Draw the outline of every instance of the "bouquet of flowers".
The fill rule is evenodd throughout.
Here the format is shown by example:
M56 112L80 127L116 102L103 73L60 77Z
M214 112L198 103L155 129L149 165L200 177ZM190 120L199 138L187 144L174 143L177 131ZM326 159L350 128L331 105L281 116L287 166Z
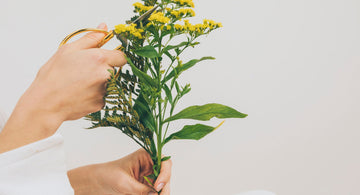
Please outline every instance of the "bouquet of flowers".
M121 49L126 54L129 67L117 70L108 70L112 73L107 86L107 93L105 97L106 105L103 110L86 116L88 120L92 121L92 128L109 126L117 128L132 139L151 155L153 163L153 174L145 177L149 184L156 179L159 174L161 162L169 159L171 157L162 157L162 151L165 145L173 140L182 139L199 140L219 127L223 122L216 127L209 126L204 124L186 125L181 129L172 131L171 135L168 130L172 121L186 119L206 121L214 117L219 118L243 118L247 116L230 107L215 103L191 106L177 113L174 113L175 108L181 98L190 92L190 83L182 86L177 82L182 73L202 61L215 59L211 57L204 57L183 62L180 57L184 50L200 44L196 40L200 37L208 34L222 26L221 24L205 18L202 23L196 24L190 23L189 18L194 17L195 13L193 9L194 5L192 0L145 0L133 4L135 16L124 24L116 25L114 31L117 38L121 43Z

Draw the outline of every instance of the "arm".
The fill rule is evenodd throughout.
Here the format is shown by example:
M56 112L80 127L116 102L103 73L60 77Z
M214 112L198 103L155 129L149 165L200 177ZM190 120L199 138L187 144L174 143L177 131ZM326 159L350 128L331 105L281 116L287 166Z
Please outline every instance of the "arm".
M92 112L100 110L104 105L103 97L106 89L106 83L111 74L107 71L115 66L125 65L126 61L122 52L118 51L106 50L97 48L97 46L104 36L102 33L89 33L80 39L72 43L62 46L46 64L41 68L32 84L23 95L18 102L14 110L0 135L0 154L20 147L41 140L50 136L54 134L63 121L78 119ZM68 176L72 186L77 194L88 194L114 189L118 192L131 192L131 194L140 194L155 191L150 187L142 183L144 174L138 171L144 170L144 166L148 168L147 171L151 171L151 159L145 151L135 153L117 161L101 164L85 166L69 171ZM162 195L169 195L169 183L170 177L171 161L167 161L164 165L158 180L155 184L157 190L163 189ZM24 168L28 165L33 165L33 161L31 164L24 162ZM41 161L42 164L53 163L48 161ZM31 170L35 173L38 169L32 167ZM20 171L18 179L22 177ZM106 29L106 25L101 28ZM43 157L47 158L46 153Z
M77 119L82 117L89 113L100 110L104 106L103 98L105 91L107 79L109 78L110 74L107 70L117 66L125 65L126 61L122 52L118 51L100 49L96 47L105 35L102 33L89 33L80 39L72 43L62 46L46 64L41 68L32 84L23 95L18 102L12 114L0 134L0 153L8 151L48 137L54 134L63 121ZM106 29L106 25L102 24L99 28Z

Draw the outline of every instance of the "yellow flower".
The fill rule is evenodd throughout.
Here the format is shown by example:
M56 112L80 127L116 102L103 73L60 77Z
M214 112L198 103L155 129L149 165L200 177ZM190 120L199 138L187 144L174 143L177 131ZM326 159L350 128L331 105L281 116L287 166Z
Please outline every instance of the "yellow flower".
M183 20L185 25L175 24L174 27L177 31L185 31L191 34L201 35L204 34L208 33L213 30L217 28L222 27L222 23L218 23L212 20L205 19L203 22L204 23L196 24L192 24L188 21L190 20Z
M222 27L222 24L218 22L212 21L214 20L204 19L203 22L204 26L205 26L211 30Z
M137 2L133 4L134 7L139 8L145 5L141 4L143 3Z
M185 8L177 10L173 10L169 13L172 15L176 18L181 17L191 17L195 16L195 14L194 10L190 9L183 9Z
M196 31L196 27L192 24L188 21L190 20L184 20L184 23L183 30L189 31L191 34L191 32L195 32Z
M195 31L198 33L203 33L205 28L204 29L204 25L202 24L196 24L195 27Z
M160 28L162 31L165 27L166 30L171 30L171 25L168 25L164 26L166 25L161 25Z
M179 24L175 24L174 27L176 30L180 31L184 30L184 26L183 26Z
M135 7L135 11L140 13L144 13L149 10L153 8L153 6L146 6L139 2L137 2L132 5Z
M126 24L120 24L115 26L115 33L119 34L122 33L128 33L128 34L133 36L139 39L142 39L142 34L140 34L144 32L144 30L140 29L138 29L136 28L136 24L124 25Z
M133 35L134 36L140 39L142 38L142 36L140 32L134 32Z
M196 16L195 15L195 11L191 9L185 9L184 12L185 10L186 14L188 14L192 17ZM180 9L180 11L181 11L181 10Z
M116 25L115 28L115 32L118 34L125 32L126 32L126 25L124 24L118 24L120 25Z
M194 4L192 0L173 0L173 2L178 4L181 5L189 6L190 7L194 7Z
M164 15L162 12L158 12L153 14L149 17L148 21L149 19L149 21L158 22L164 24L170 22L170 18L169 18L165 16Z
M174 10L169 13L176 18L179 17L180 13L178 11Z

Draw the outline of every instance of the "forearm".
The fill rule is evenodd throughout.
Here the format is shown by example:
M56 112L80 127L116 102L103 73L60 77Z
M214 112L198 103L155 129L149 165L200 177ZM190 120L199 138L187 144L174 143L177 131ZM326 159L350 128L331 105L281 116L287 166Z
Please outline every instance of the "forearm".
M44 104L44 100L46 102L39 93L42 93L34 90L30 87L21 98L17 104L14 110L6 124L0 134L0 153L2 153L31 143L45 138L53 135L61 124L62 120L59 114L57 114L49 109L49 105Z

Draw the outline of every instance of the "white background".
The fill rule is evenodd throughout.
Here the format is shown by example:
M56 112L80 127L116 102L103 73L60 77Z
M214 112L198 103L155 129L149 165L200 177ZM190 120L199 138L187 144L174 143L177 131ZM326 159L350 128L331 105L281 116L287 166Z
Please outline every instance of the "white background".
M172 194L177 195L229 195L248 190L259 189L269 190L284 195L360 195L360 153L360 102L360 2L356 0L245 0L194 0L198 18L210 18L222 22L224 27L202 40L202 44L184 56L188 59L211 55L217 57L216 61L203 62L180 77L184 83L191 83L193 91L180 102L178 110L190 105L216 102L228 105L250 115L245 119L230 119L218 130L200 141L180 141L169 143L165 152L173 157ZM78 28L95 27L101 22L109 23L110 28L133 15L131 5L136 1L112 0L97 1L93 0L61 1L34 0L28 1L0 0L0 54L1 58L0 73L1 107L9 114L21 95L30 84L38 70L55 51L63 37ZM86 120L65 122L59 131L65 136L69 168L91 163L103 162L119 158L137 149L136 145L118 130L110 128L83 130L90 125ZM207 124L216 124L221 121L215 120Z

